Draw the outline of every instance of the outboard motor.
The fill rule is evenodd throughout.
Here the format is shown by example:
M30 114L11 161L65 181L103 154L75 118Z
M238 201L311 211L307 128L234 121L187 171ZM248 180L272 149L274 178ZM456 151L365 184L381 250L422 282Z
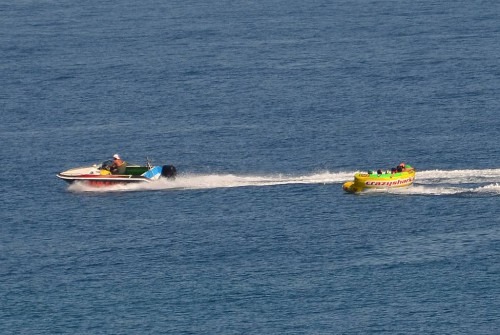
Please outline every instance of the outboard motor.
M176 169L173 165L165 165L162 167L162 171L161 173L162 177L173 179L175 178L176 174L177 174Z

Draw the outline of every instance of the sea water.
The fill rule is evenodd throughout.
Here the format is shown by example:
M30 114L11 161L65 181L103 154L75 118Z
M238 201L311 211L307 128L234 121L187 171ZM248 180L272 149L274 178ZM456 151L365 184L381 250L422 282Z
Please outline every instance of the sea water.
M0 142L2 164L0 206L0 333L5 334L374 334L496 334L500 326L500 232L499 224L500 164L499 106L500 3L493 1L269 1L217 2L169 1L74 2L26 0L0 4ZM80 184L67 185L55 175L69 168L94 164L110 158L115 152L131 163L175 164L179 174L176 180L96 189ZM346 194L341 187L356 172L390 168L403 161L417 167L416 183L409 188Z

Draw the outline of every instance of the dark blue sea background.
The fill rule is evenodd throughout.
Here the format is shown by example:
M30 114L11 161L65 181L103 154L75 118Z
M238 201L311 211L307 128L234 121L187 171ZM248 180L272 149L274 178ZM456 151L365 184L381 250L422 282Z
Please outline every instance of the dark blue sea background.
M0 334L498 334L500 327L500 1L356 0L344 1L93 1L20 0L0 3L0 146L2 163L0 203ZM143 164L148 156L155 164L175 164L180 175L173 181L98 189L78 184L69 186L55 176L58 172L107 160L117 152L128 162ZM416 183L411 188L354 195L343 192L342 185L357 171L392 167L403 161L417 167Z

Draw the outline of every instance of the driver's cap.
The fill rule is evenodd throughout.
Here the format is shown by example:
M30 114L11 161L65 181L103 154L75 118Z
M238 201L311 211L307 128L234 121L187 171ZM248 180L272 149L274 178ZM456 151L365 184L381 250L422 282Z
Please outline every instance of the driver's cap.
M120 156L118 154L115 154L114 153L113 158L118 159L120 159Z

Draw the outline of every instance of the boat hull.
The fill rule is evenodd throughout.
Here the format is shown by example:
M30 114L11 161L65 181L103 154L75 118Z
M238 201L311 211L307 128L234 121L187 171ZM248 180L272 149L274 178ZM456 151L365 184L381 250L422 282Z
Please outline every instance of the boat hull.
M80 182L89 185L98 187L109 186L120 184L139 183L144 183L151 182L151 180L145 177L140 176L124 175L101 176L99 175L89 175L69 176L61 173L56 176L69 183Z
M415 177L415 169L410 171L405 171L392 174L374 174L356 173L354 177L354 181L349 181L343 184L343 189L347 192L351 193L355 193L363 191L369 189L385 189L405 187L411 186L413 184Z

